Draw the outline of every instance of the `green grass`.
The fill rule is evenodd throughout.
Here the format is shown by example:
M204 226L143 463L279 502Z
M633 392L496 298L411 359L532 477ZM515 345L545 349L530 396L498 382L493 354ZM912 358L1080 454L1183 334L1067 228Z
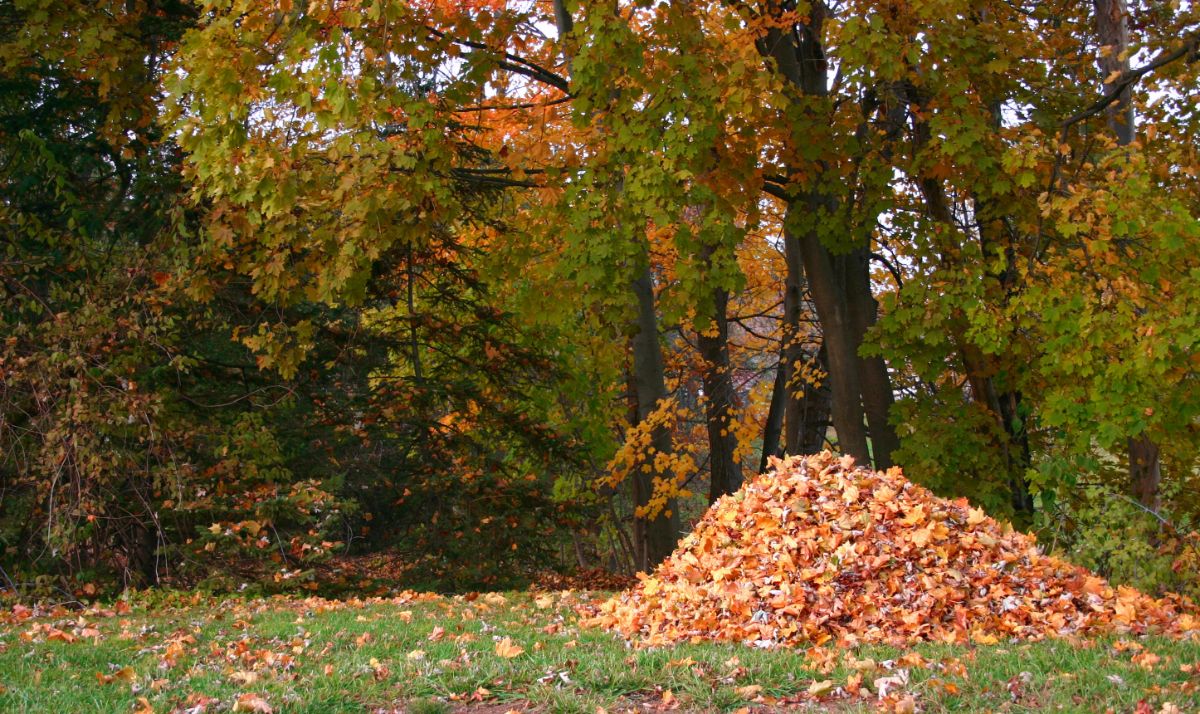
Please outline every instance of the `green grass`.
M1142 700L1156 713L1168 702L1183 711L1200 711L1200 673L1184 671L1200 661L1200 644L1153 638L1001 644L990 646L920 645L908 651L866 646L847 653L826 649L824 658L798 650L756 650L745 646L705 644L639 651L606 633L580 629L573 608L586 595L555 594L538 602L528 593L467 599L455 597L406 602L328 603L295 599L253 600L197 598L194 604L147 603L108 617L69 612L0 626L0 712L134 712L148 704L156 712L182 711L207 701L207 712L238 710L253 711L251 695L278 712L355 712L374 711L449 712L474 709L503 712L508 709L588 713L677 706L679 710L734 711L743 707L766 709L808 701L812 683L830 679L837 688L857 673L851 659L888 663L861 673L868 688L879 677L908 674L895 698L911 696L921 711L1133 711ZM838 698L836 690L821 700L838 711L876 711L875 694ZM505 636L525 651L511 659L496 655L496 642ZM68 643L48 637L55 629L74 635L88 629L100 632ZM1159 658L1145 667L1131 659L1147 651ZM435 626L446 634L431 640Z

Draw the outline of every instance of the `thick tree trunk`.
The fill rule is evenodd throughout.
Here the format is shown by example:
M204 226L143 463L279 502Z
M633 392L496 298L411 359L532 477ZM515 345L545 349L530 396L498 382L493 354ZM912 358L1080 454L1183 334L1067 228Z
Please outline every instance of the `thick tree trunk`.
M804 300L806 283L799 239L790 232L785 232L785 256L787 267L784 303L784 336L786 341L783 356L785 368L784 394L785 408L785 427L784 452L794 455L818 453L825 447L826 432L830 423L832 406L832 392L827 348L822 344L815 356L805 350L806 331L801 327L805 315ZM819 371L825 375L818 384L798 382L798 365L815 362Z
M899 439L889 418L894 399L890 377L883 357L859 357L859 368L864 408L868 425L875 468L886 469L893 465L893 454L899 447ZM861 248L843 257L846 270L846 293L857 340L856 353L860 349L866 334L875 323L878 315L878 305L872 294L869 269L869 252L867 248Z
M865 425L857 350L861 339L855 339L854 328L845 298L845 292L836 276L833 257L821 243L815 231L809 230L799 237L800 246L805 272L822 331L829 362L829 379L832 395L832 418L840 450L852 456L861 464L871 464Z
M637 302L637 332L633 340L633 367L638 406L639 423L645 420L667 395L664 364L658 333L651 268L648 259L633 281L633 289ZM639 567L649 571L674 551L679 531L679 519L674 498L669 498L663 511L648 519L644 519L642 557ZM652 474L643 473L641 469L635 469L634 480L641 482L635 489L638 507L646 506L653 493ZM652 433L651 446L656 453L670 453L672 449L671 435L667 429L659 428Z
M809 358L804 349L804 342L801 324L803 318L804 272L798 236L786 231L784 237L785 259L787 271L785 281L783 332L784 345L781 354L783 365L783 380L784 422L783 448L786 453L793 455L805 453L800 447L802 430L805 422L804 401L798 392L801 386L797 383L797 366Z
M1102 52L1098 60L1099 67L1104 78L1103 89L1106 94L1110 92L1116 79L1109 81L1113 74L1129 72L1130 66L1129 58L1124 55L1130 44L1127 6L1124 0L1094 0L1097 33L1101 46L1109 49ZM1106 111L1109 125L1115 136L1119 145L1125 146L1133 142L1136 130L1134 108L1132 101L1132 85L1127 85L1121 91L1118 100L1109 106Z
M1106 95L1113 90L1114 73L1120 74L1130 71L1130 60L1125 54L1129 47L1130 37L1127 6L1125 0L1094 0L1097 36L1102 47L1106 47L1108 51L1102 51L1098 63L1103 79L1103 90ZM1159 448L1147 435L1143 434L1128 439L1129 476L1133 495L1140 503L1154 510L1160 505L1159 486L1161 479L1161 468ZM1136 136L1136 117L1133 104L1132 84L1121 89L1118 100L1107 108L1108 124L1120 146L1129 146Z
M706 417L709 447L710 478L709 503L740 488L742 481L742 468L735 456L737 441L732 426L736 397L730 366L727 311L728 293L722 289L714 289L714 325L699 335L699 351L704 362L702 379L706 402Z
M821 242L819 234L811 224L811 216L818 213L836 214L837 199L821 190L821 177L813 178L810 191L790 201L786 226L796 226L795 219L803 212L808 214L810 225L795 236L785 234L785 240L798 240L801 262L821 327L827 352L829 380L832 393L832 418L840 449L865 465L870 462L863 398L863 371L858 353L864 334L861 323L855 320L845 271L840 269L848 257L834 256ZM757 43L760 55L773 63L773 67L800 95L822 98L828 94L827 77L828 68L821 42L821 28L828 9L822 1L811 4L807 22L789 31L770 27ZM873 394L873 410L878 422L879 408L890 396L890 382L887 386L889 397ZM888 382L885 368L882 373L872 371L869 382L877 389L880 375ZM886 415L879 430L886 431ZM829 181L841 180L830 175ZM889 443L887 453L889 460L891 448Z

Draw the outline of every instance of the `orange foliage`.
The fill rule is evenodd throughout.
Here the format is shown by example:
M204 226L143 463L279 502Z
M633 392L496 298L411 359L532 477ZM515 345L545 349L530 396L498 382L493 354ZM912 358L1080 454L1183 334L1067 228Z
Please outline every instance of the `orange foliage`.
M824 454L773 461L774 471L758 476L741 490L717 501L667 562L633 588L601 604L586 622L653 646L682 641L729 640L763 646L809 644L905 643L927 641L994 643L1007 638L1031 639L1097 632L1180 632L1200 629L1191 603L1177 599L1155 600L1131 588L1115 588L1093 573L1041 553L1033 538L996 521L962 499L947 501L906 480L899 469L880 472L854 467L853 459Z

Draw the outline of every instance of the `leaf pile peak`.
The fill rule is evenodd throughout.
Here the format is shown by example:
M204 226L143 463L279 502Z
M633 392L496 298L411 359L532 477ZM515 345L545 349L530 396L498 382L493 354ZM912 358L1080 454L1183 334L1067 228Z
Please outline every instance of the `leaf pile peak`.
M1191 606L1177 600L1155 600L1131 588L1115 588L1099 576L1039 551L1035 539L991 518L962 499L946 500L907 480L897 467L884 472L855 467L853 459L825 453L773 461L773 469L751 480L740 491L717 500L669 559L634 587L601 604L588 622L651 646L689 640L728 640L762 646L812 644L906 643L928 641L993 643L1005 638L1029 639L1107 632L1177 632L1200 629Z

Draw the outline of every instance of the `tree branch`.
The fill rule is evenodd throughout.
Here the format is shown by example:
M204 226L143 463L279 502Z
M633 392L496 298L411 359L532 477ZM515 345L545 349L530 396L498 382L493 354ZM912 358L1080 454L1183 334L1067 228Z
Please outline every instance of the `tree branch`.
M439 39L445 39L463 47L495 53L504 58L497 63L500 68L531 78L561 90L565 93L569 93L569 84L567 80L559 75L531 61L503 50L497 50L483 43L452 37L442 31L430 26L425 26L426 30Z
M1105 110L1108 106L1117 101L1125 90L1151 72L1175 61L1187 57L1189 62L1196 61L1198 52L1200 52L1200 31L1186 38L1181 46L1173 51L1160 53L1157 58L1147 64L1126 73L1111 85L1107 93L1089 106L1062 122L1060 128L1064 134L1070 126L1097 115Z

